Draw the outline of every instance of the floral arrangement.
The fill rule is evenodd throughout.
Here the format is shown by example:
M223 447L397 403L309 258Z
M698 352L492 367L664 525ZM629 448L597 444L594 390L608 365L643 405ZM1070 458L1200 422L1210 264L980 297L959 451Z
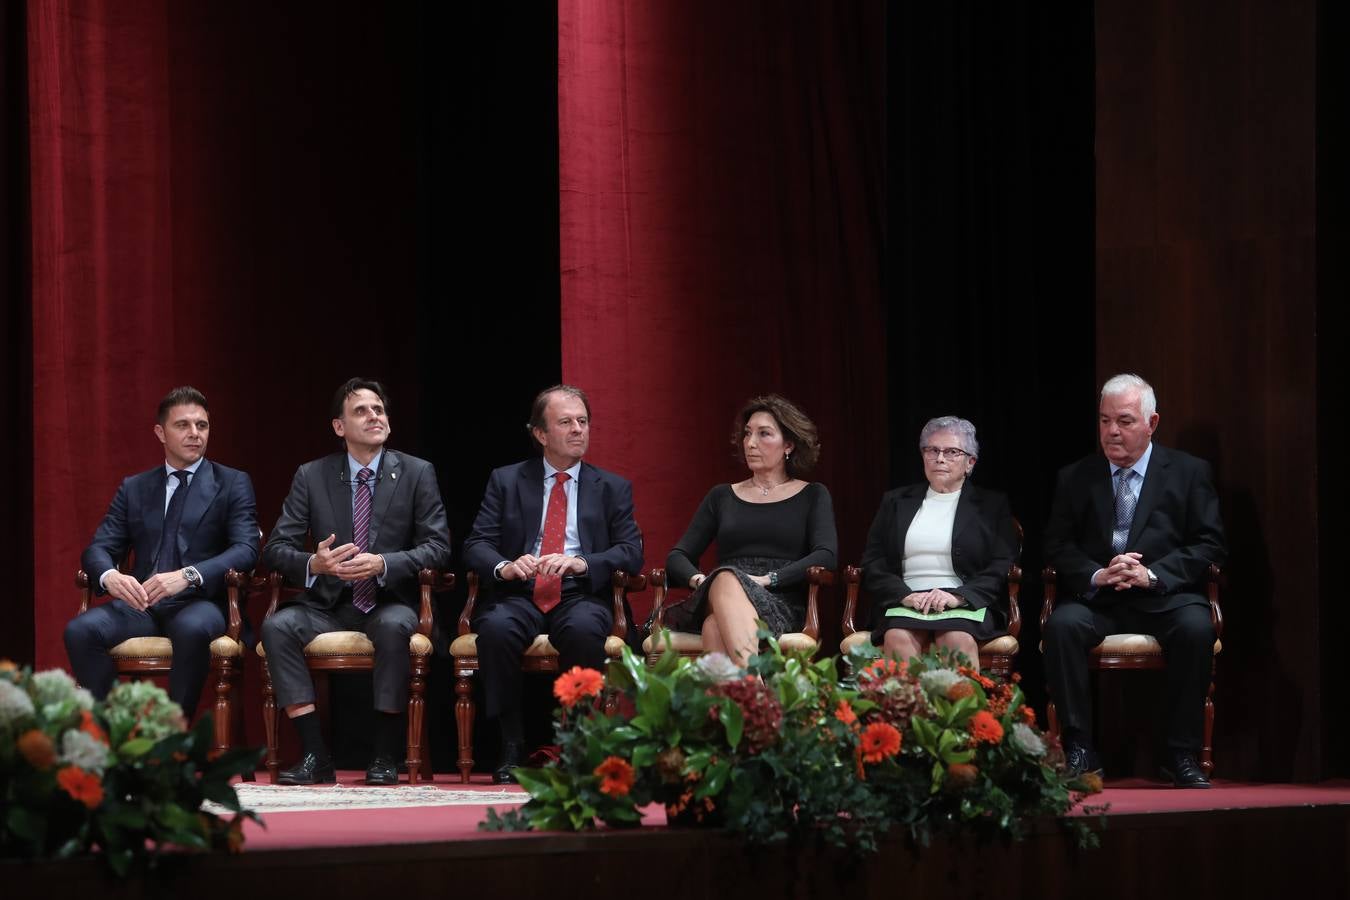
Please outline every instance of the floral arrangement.
M257 815L242 809L230 779L256 768L261 750L233 750L211 760L212 722L207 715L190 731L179 707L154 683L142 681L117 684L104 702L98 702L60 669L35 673L0 660L0 858L64 858L98 848L115 873L125 876L138 861L152 862L164 846L196 851L219 848L237 851L243 846L242 822ZM200 809L206 799L235 812L229 821Z
M972 831L982 835L1020 837L1029 819L1064 816L1081 798L1102 789L1097 776L1070 777L1059 743L1039 730L1016 681L1001 684L972 668L964 657L942 649L903 663L877 657L865 648L848 659L850 676L840 678L837 661L783 653L775 640L761 631L768 648L741 670L721 653L690 661L669 650L652 669L628 651L610 664L607 679L597 671L575 668L556 679L558 759L541 769L515 770L532 799L502 816L490 810L483 830L570 830L637 825L647 804L664 804L670 824L719 825L757 842L817 836L836 846L873 852L881 835L900 825L923 845L935 835ZM1071 820L1081 843L1092 844L1096 836L1080 818Z

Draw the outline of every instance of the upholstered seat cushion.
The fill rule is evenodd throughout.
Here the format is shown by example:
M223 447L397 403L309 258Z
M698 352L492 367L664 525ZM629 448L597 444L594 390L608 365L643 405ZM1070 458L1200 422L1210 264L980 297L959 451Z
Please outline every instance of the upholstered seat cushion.
M307 657L355 656L374 656L374 645L364 632L346 631L335 631L320 634L305 647L304 652ZM418 656L429 656L433 650L430 639L419 633L414 633L410 640L410 652ZM266 658L264 646L260 641L255 650L260 657Z
M115 658L124 659L172 658L172 643L167 637L139 637L129 639L114 646L108 653ZM231 658L242 656L243 644L223 635L212 642L210 652L213 657Z
M802 651L814 654L818 646L818 641L803 633L785 633L779 637L780 648L785 652L797 652ZM700 633L678 632L671 632L671 644L677 652L683 655L696 655L704 652ZM645 639L643 643L643 651L648 654L664 652L665 646L658 633Z
M1019 641L1011 635L1002 635L980 646L980 652L987 655L1000 656L1012 656L1017 654L1020 649ZM870 643L870 632L863 631L854 633L845 637L841 644L841 652L846 654L855 647Z
M450 654L456 658L477 657L477 632L457 636L450 646ZM558 652L551 643L547 634L541 634L536 636L523 655L527 657L557 657ZM608 635L605 642L605 652L608 657L617 658L621 656L625 641L613 635Z
M1152 635L1126 633L1108 635L1092 652L1094 656L1163 656L1162 647ZM1218 655L1222 649L1222 640L1216 640L1213 649L1213 654Z

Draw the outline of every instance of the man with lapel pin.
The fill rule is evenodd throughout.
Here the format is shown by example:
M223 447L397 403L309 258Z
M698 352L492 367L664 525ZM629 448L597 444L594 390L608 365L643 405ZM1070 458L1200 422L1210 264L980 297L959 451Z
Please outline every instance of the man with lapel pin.
M609 583L614 571L638 572L643 560L641 535L635 520L631 485L627 480L582 461L589 444L590 409L586 394L575 386L557 385L542 391L534 401L528 428L543 457L493 470L464 552L466 566L477 573L490 593L476 615L477 646L488 717L498 719L503 746L501 763L493 774L495 783L514 782L512 770L524 760L524 738L521 708L521 656L537 634L546 633L559 654L562 671L578 665L603 671L607 660L604 645L613 625Z
M419 569L445 569L450 559L448 524L432 463L385 447L390 431L387 395L380 382L353 377L337 389L331 406L332 428L345 445L342 451L304 464L297 470L280 516L263 551L264 565L282 574L288 584L305 587L295 602L280 609L263 622L262 639L277 699L299 732L303 752L298 764L279 773L279 784L296 785L335 782L335 769L321 734L313 684L304 657L304 647L322 632L364 631L374 646L375 757L366 772L367 784L392 785L398 782L398 761L404 739L401 714L406 708L410 668L409 641L417 627L420 602Z
M1060 471L1045 540L1046 560L1058 570L1058 583L1064 596L1047 622L1043 633L1047 681L1059 713L1068 765L1076 771L1102 771L1092 740L1087 655L1108 633L1140 633L1155 636L1164 649L1167 665L1167 727L1162 773L1178 787L1207 789L1210 785L1195 758L1202 743L1203 706L1210 679L1215 634L1204 589L1208 568L1225 560L1225 543L1217 496L1207 462L1150 441L1159 420L1154 389L1138 375L1124 374L1110 378L1102 388L1099 407L1099 440L1106 460L1094 454Z
M109 649L133 637L168 636L174 649L168 693L190 719L195 711L209 666L211 642L227 631L225 575L230 568L248 572L258 558L258 531L253 487L247 474L205 459L210 424L206 398L192 386L173 389L159 404L154 432L164 447L164 464L124 479L82 560L83 570L96 582L95 591L115 598L76 617L65 627L65 644L75 677L99 699L105 697L117 676ZM134 570L128 575L117 568L129 551L134 551Z

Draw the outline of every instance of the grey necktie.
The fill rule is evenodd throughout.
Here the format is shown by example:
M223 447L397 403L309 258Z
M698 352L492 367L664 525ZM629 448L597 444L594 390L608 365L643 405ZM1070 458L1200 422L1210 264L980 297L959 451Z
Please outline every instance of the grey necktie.
M1132 468L1121 468L1117 474L1118 481L1115 492L1115 519L1112 540L1113 553L1117 555L1125 552L1129 533L1137 502L1136 496L1129 488L1130 477L1134 474Z

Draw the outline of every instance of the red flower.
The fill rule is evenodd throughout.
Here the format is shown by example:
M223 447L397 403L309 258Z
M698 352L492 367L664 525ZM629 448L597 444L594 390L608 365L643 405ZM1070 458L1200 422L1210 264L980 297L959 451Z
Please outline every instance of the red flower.
M107 746L109 741L106 735L97 722L90 711L82 709L79 730L89 735Z
M857 722L857 718L856 714L847 700L840 700L837 708L834 714L835 718L846 725L852 726Z
M56 752L51 738L39 729L33 729L24 733L18 738L17 747L20 753L32 768L42 771L50 769L56 761Z
M902 735L894 726L883 722L874 722L861 733L859 746L863 762L877 763L898 753L901 749Z
M866 681L879 682L891 677L905 677L908 673L909 666L908 662L902 661L898 662L894 659L889 657L882 657L872 661L860 674L860 680Z
M609 756L594 770L593 774L601 778L600 792L612 797L620 797L628 795L634 781L635 775L633 768L628 762L618 756Z
M593 669L574 666L568 671L559 675L554 684L553 693L565 707L570 708L583 698L597 696L604 687L604 679L601 673Z
M1023 705L1018 708L1018 713L1026 724L1033 726L1036 724L1036 714L1034 710L1026 705Z
M972 717L969 730L973 740L977 743L984 743L997 744L1002 740L1004 732L1002 726L994 716L986 710L981 710Z
M57 783L75 800L81 802L89 809L95 809L101 804L104 795L99 776L74 766L66 766L57 772Z

